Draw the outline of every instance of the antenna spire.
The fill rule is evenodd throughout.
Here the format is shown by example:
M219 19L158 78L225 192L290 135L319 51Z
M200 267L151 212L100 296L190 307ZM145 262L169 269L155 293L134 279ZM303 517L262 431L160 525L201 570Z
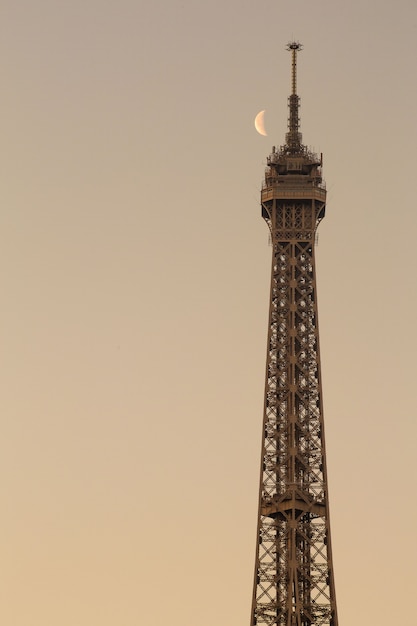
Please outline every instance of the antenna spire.
M289 152L294 153L302 151L302 136L299 130L299 105L300 99L297 93L297 53L302 50L302 44L298 42L294 41L288 43L287 50L291 51L292 59L292 64L291 81L292 89L291 94L288 99L289 110L288 127L288 132L286 136L286 146Z

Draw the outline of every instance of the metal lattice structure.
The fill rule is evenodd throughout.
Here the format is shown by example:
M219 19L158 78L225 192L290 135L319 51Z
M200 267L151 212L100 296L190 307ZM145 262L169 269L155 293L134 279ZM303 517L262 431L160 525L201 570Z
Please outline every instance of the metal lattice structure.
M261 193L262 215L269 227L273 246L267 355L258 524L258 544L256 556L251 626L338 626L331 548L321 381L314 250L317 227L325 214L326 189L321 174L322 159L304 147L299 129L299 97L296 92L297 53L301 50L301 44L292 41L287 47L292 57L292 92L289 98L289 116L286 143L268 157L264 181Z

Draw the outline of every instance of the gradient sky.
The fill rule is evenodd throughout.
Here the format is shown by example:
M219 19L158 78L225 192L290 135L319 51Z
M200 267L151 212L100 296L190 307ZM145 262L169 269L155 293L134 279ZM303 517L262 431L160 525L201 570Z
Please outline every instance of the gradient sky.
M415 0L284 2L268 0L157 1L109 0L3 0L1 11L0 222L1 310L0 405L1 423L0 622L6 626L243 626L249 624L255 544L270 262L267 228L260 216L259 193L267 154L285 138L291 59L284 46L293 37L305 45L298 62L303 142L322 153L329 197L326 218L320 226L317 258L321 344L335 572L341 626L411 624L414 618L417 509L416 438L416 212L417 6ZM257 135L252 119L265 108L268 137Z

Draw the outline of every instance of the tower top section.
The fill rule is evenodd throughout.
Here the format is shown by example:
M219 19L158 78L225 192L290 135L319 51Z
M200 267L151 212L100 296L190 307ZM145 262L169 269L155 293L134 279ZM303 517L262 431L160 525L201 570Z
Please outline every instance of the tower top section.
M267 159L268 166L280 165L279 173L283 174L284 170L289 171L294 170L293 164L297 164L295 169L306 173L306 168L317 167L322 165L322 156L319 157L306 146L302 142L302 135L299 130L300 122L299 113L300 99L297 93L297 58L298 54L303 48L302 44L297 41L292 41L287 44L286 48L291 54L291 92L288 98L288 106L289 110L288 123L288 130L285 137L285 144L279 147L277 151L273 145L272 152Z
M288 124L288 130L285 137L285 144L276 149L273 145L272 152L267 158L267 165L261 193L261 202L266 216L268 213L269 202L281 202L297 201L318 203L323 209L320 215L324 216L324 207L326 198L326 191L321 171L322 165L322 156L317 155L302 143L302 136L299 130L299 109L300 99L297 93L297 60L298 54L302 49L301 43L293 41L288 44L286 49L291 53L291 91L288 100L289 111Z

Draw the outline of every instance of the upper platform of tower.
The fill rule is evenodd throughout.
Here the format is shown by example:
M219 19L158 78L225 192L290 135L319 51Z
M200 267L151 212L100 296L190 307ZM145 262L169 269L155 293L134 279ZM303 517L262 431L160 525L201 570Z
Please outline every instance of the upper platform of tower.
M318 156L302 143L302 136L299 130L300 121L299 114L300 99L297 93L297 55L302 49L302 45L294 40L287 45L287 50L291 52L292 67L291 72L291 93L288 99L289 114L288 121L288 130L285 143L277 149L273 147L272 152L267 158L267 167L265 173L265 180L262 187L262 203L274 199L295 199L299 197L305 199L310 198L325 202L326 193L321 171L322 163L322 156Z

